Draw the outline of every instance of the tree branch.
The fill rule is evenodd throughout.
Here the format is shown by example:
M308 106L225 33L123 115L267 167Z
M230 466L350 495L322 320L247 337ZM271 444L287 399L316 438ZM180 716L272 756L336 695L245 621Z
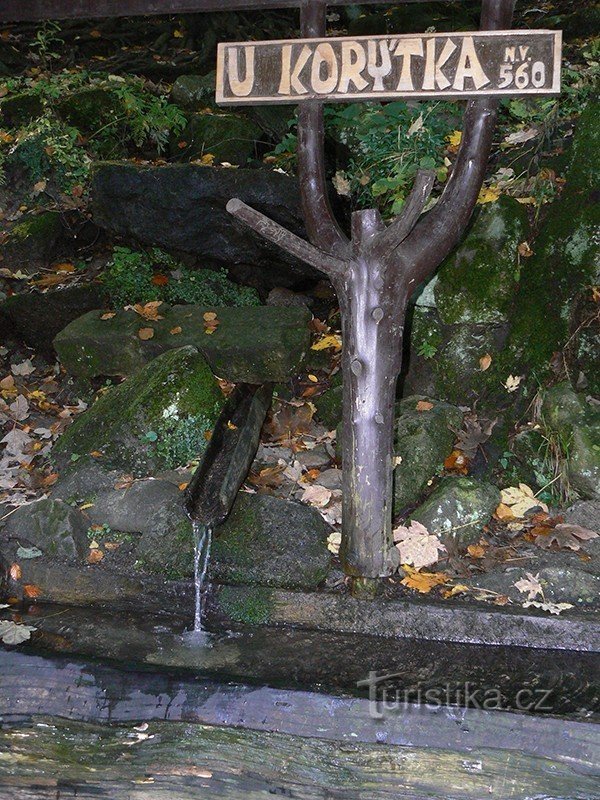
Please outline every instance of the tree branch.
M344 257L350 257L350 243L336 220L329 201L324 162L324 130L323 103L318 101L301 104L299 109L298 136L298 174L300 178L301 203L305 225L311 242L323 251ZM326 33L326 4L303 0L301 7L301 35L306 38L324 37Z
M486 171L496 121L498 100L483 97L470 101L465 112L462 142L452 174L439 201L433 209L417 223L411 234L402 243L402 255L410 265L411 284L416 288L448 254L459 240L472 214ZM482 0L481 30L490 30L508 28L511 22L514 4L514 0Z
M269 218L238 199L234 198L227 203L226 210L249 227L262 237L275 244L287 252L324 273L332 279L341 275L346 271L348 263L318 249Z
M417 174L413 188L399 216L395 218L385 231L379 234L373 243L372 247L382 257L395 248L408 236L415 226L430 196L435 180L435 173L431 171L420 170Z

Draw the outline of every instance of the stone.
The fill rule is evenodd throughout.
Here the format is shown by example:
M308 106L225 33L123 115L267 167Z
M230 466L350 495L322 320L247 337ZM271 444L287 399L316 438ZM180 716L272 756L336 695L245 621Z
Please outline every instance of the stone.
M454 541L460 549L477 542L485 525L489 523L494 512L500 501L500 491L496 486L466 477L452 477L444 478L425 502L411 514L411 519L420 522L432 533L441 537L443 541Z
M296 454L295 458L305 469L321 469L324 467L329 465L331 461L331 457L324 446L318 446L313 449L300 452Z
M37 291L15 294L0 304L0 313L10 321L12 338L17 338L47 356L54 356L53 339L68 325L83 314L99 307L104 302L104 292L100 283L74 285L43 293Z
M549 389L543 398L542 413L545 426L558 435L565 460L570 484L585 499L600 499L600 409L588 402L583 394L577 394L568 382L563 382Z
M456 434L462 425L463 414L457 407L438 401L419 396L404 398L398 405L394 433L394 453L403 460L394 468L394 513L398 514L406 507L417 502L430 481L442 469L445 458L451 453ZM420 411L416 409L419 402L428 402L432 404L432 409Z
M481 208L464 241L444 262L440 268L434 290L436 305L442 322L449 324L471 323L480 324L496 324L507 321L510 309L510 302L516 290L519 277L517 245L526 238L527 218L525 207L511 197L502 197L497 201Z
M561 563L564 553L548 553L544 560L535 559L526 567L515 567L500 571L491 572L473 579L471 585L508 596L515 603L522 604L527 601L527 594L519 591L514 584L526 578L528 572L538 577L543 589L544 598L538 595L535 600L539 602L548 601L552 603L568 602L575 606L598 605L600 597L600 577L585 569L585 565L579 560L580 567L573 563Z
M47 265L55 251L57 245L63 234L63 228L60 212L47 211L39 214L29 214L12 227L5 241L0 246L0 254L2 258L2 267L12 270L30 274Z
M326 578L331 558L325 543L330 529L316 509L309 506L261 494L240 493L226 522L217 529L213 544L210 568L211 578L223 583L259 585L292 589L314 589Z
M175 306L170 308L166 305L160 308L161 320L147 322L133 312L120 311L110 319L102 320L103 311L90 312L69 325L53 341L61 362L70 374L87 378L104 375L129 375L155 357L176 347L189 346L197 348L205 357L215 374L233 382L260 383L286 381L298 372L310 343L309 323L311 315L307 309L272 307L213 308L194 306ZM206 335L203 314L214 311L220 323L212 335ZM150 327L155 331L151 339L141 340L137 332L143 327ZM175 335L170 332L181 327L181 332Z
M173 84L170 97L171 102L185 110L197 112L206 107L216 107L214 102L216 86L216 73L214 70L205 75L180 75Z
M74 467L90 458L92 452L102 452L101 465L107 469L118 469L138 477L185 464L193 458L200 458L206 447L206 435L211 431L224 403L224 398L207 363L194 347L188 346L164 353L121 384L112 388L101 397L68 428L52 449L52 457L59 468Z
M227 162L231 164L243 166L250 160L256 157L256 143L261 137L262 131L254 122L241 115L223 112L206 114L195 113L191 115L187 126L173 144L171 150L172 156L189 160L201 158L209 154L213 156L215 163Z
M226 267L240 282L269 289L275 286L293 287L309 278L320 279L320 273L284 253L274 245L268 244L232 218L224 208L231 198L239 198L305 239L306 232L302 221L297 180L268 169L230 169L183 164L151 167L130 164L100 163L94 166L92 182L93 216L98 225L125 239L195 255L204 267L207 262Z
M85 136L93 136L100 130L111 125L116 134L106 139L96 140L95 147L100 149L101 155L108 158L126 157L126 150L118 135L119 121L126 115L128 110L125 101L119 99L114 92L102 87L85 87L58 100L55 107L57 112L67 124L76 128Z
M43 499L34 503L20 507L9 517L0 535L2 553L6 556L10 553L14 559L17 547L30 548L35 547L42 551L43 556L74 562L83 560L88 553L89 543L86 533L89 525L83 513L60 500Z
M341 385L331 387L312 401L316 408L316 416L329 430L333 430L341 423L342 417L343 391L343 387Z
M43 113L43 103L42 99L39 95L32 92L22 92L7 96L0 101L0 119L3 128L19 128L26 125Z

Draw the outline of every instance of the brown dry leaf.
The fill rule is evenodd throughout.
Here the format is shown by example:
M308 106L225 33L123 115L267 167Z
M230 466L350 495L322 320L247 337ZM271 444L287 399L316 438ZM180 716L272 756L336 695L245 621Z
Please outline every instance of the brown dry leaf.
M510 598L506 595L498 595L498 596L494 598L494 604L500 606L505 606L510 602Z
M528 258L534 254L530 247L528 242L524 241L518 245L518 252L521 257Z
M71 273L75 271L75 265L71 262L62 262L55 264L51 267L52 271L56 272Z
M100 451L94 450L95 451L91 451L89 455L94 458L102 458L104 455L104 453Z
M520 483L518 487L508 487L501 492L501 504L509 507L513 516L518 519L525 517L526 513L533 508L541 508L547 513L548 509L547 505L537 498L531 488L524 483ZM496 515L498 516L497 510Z
M561 523L557 525L546 534L536 536L534 543L544 549L548 549L554 545L559 548L567 548L576 551L580 549L582 541L586 541L598 537L598 534L590 530L575 524Z
M417 411L422 412L431 410L434 406L434 404L428 401L423 400L419 400L415 407Z
M272 467L267 467L261 470L258 474L254 473L250 473L248 480L252 485L260 489L277 488L281 485L283 479L282 475L284 467L280 465L277 465Z
M478 450L490 437L497 422L497 419L490 420L486 419L478 419L476 413L467 413L463 420L463 429L457 433L457 438L456 447L461 451L471 460L475 458Z
M467 550L468 554L472 557L478 559L484 558L486 554L487 550L483 545L479 544L468 545Z
M58 481L59 473L55 472L47 475L42 479L41 484L42 488L48 488L52 486Z
M185 482L183 482L179 484L178 483L178 487L179 491L185 491L189 485L189 481Z
M406 577L400 582L409 588L414 589L422 593L428 593L437 586L445 584L450 579L447 574L440 572L430 573L432 572L421 572L408 565L403 564L401 569L406 573Z
M427 528L417 521L412 521L409 526L399 526L393 530L393 541L399 551L401 563L411 565L417 570L435 564L439 559L440 552L445 552L446 548L441 542L438 537L430 533Z
M100 562L104 557L104 552L99 549L91 549L87 557L87 564L95 564Z
M36 286L40 288L49 288L58 285L62 283L68 279L67 274L63 272L61 273L55 273L47 275L43 277L32 282Z
M42 589L38 586L34 584L25 584L23 587L24 594L26 598L34 599L42 595Z
M488 353L484 354L479 360L480 370L485 371L489 368L492 362L492 356Z
M154 337L155 332L153 328L149 327L145 328L141 328L138 332L138 336L140 340L145 341L150 339Z
M314 406L309 403L303 403L297 406L286 403L279 403L274 410L265 426L265 431L268 437L273 441L278 442L284 440L290 440L302 434L309 432L311 427L314 413Z
M170 335L178 335L182 333L182 329L181 326L176 326L169 330Z
M151 301L145 304L136 304L131 307L134 311L148 321L157 321L164 318L158 314L158 308L162 305L162 301Z
M19 581L22 576L22 571L21 566L17 563L13 563L11 566L9 571L10 577L13 581Z
M216 312L207 312L203 314L203 316L205 333L208 335L213 335L220 323L217 316Z
M116 312L107 312L103 314L102 314L100 318L103 321L109 320L115 317L116 316Z
M114 487L115 490L128 489L132 486L135 481L134 476L127 474L123 476L119 480L115 482Z
M103 546L106 550L111 551L117 550L120 546L121 542L104 542Z
M7 392L13 392L15 389L15 381L13 375L7 375L4 379L0 380L0 390Z
M453 450L451 454L444 460L444 469L465 475L468 473L469 464L469 460L465 454L459 450Z
M329 504L333 493L325 487L317 484L312 484L305 489L301 499L304 502L318 508L323 508Z
M514 521L516 518L512 512L511 508L503 503L500 503L494 512L494 516L501 521L509 522L510 521Z

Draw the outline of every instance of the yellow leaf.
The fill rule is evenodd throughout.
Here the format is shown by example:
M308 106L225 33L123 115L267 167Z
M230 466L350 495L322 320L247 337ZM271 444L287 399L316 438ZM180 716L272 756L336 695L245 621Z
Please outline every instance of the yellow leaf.
M337 351L341 350L342 346L341 336L335 334L330 334L325 336L312 345L311 349L317 351L321 351L326 349L333 348Z
M415 409L420 412L427 411L431 410L434 406L434 404L428 401L421 400L417 402Z
M495 202L500 198L501 192L500 188L496 185L481 188L477 201L478 204L485 204Z
M173 33L173 37L176 38L180 38L178 39L184 38L185 34L183 30L179 29L176 29Z
M170 330L170 334L173 335L177 335L182 333L182 329L180 326L176 326Z
M467 585L457 584L450 589L442 592L442 596L447 599L456 595L462 593L469 591L469 587Z
M138 331L138 335L139 339L145 341L150 339L154 337L155 332L153 328L147 327L149 328L142 328Z
M100 319L104 321L111 319L116 316L116 312L108 312L101 315Z
M449 576L444 573L440 572L435 573L418 571L410 566L403 564L401 569L406 573L406 577L400 582L409 588L414 589L422 593L428 593L434 588L439 585L445 584L449 580Z
M308 374L308 380L314 383L318 383L318 377L313 374Z
M462 139L462 131L458 130L455 130L445 138L449 145L449 149L454 152L456 152L461 143Z
M203 155L200 160L200 164L204 166L213 166L215 160L215 156L211 153L206 153L208 154Z

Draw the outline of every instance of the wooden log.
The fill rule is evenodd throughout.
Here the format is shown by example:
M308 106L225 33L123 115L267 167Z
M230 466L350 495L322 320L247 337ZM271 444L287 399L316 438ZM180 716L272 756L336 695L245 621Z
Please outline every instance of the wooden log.
M280 8L292 8L301 6L301 0L224 0L157 0L4 0L0 5L0 21L29 21L55 19L117 17L207 12L216 12L242 10L268 10ZM355 0L329 0L328 5L352 5ZM422 2L426 0L396 0L396 4ZM363 0L363 4L379 2L377 0Z

